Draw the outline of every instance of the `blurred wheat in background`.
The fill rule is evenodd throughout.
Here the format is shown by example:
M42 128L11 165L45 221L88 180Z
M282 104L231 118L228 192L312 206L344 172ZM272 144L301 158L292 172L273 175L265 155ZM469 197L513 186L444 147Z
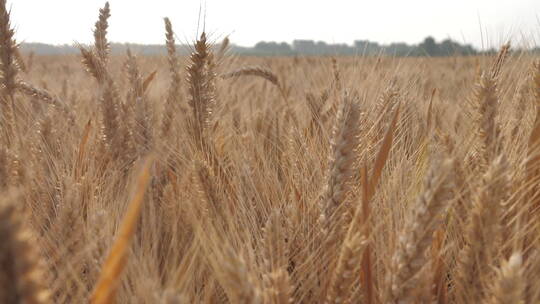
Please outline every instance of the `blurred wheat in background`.
M0 3L0 303L406 303L540 303L540 60L525 52L514 52L507 43L495 57L399 58L384 56L346 57L236 57L228 54L228 40L214 44L203 32L192 45L190 56L178 56L172 22L164 19L167 57L138 57L130 51L120 56L110 55L107 36L110 7L105 4L93 29L95 45L80 47L80 56L36 56L19 52L5 1Z

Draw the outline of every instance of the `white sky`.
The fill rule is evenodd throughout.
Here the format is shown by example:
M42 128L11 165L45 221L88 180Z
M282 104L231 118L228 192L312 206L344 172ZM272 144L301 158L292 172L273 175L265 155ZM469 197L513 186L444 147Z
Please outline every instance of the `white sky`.
M117 42L150 43L155 44L164 42L163 17L170 17L179 42L188 42L195 38L200 5L206 13L206 29L214 40L220 40L228 34L234 44L250 46L259 41L281 41L290 42L294 39L306 39L321 40L331 43L351 43L356 39L367 39L383 43L396 42L418 43L431 34L437 41L448 38L478 46L497 46L510 38L515 45L526 41L531 44L540 44L540 0L373 0L369 1L355 0L168 0L110 0L111 10L109 40ZM12 21L18 41L51 43L58 44L78 42L86 43L92 40L92 28L98 16L98 9L104 5L105 0L7 0L12 12Z

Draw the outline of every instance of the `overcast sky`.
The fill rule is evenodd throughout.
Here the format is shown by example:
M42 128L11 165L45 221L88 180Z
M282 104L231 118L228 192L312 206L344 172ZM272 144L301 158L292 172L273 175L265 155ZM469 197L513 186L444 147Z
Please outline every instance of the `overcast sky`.
M163 16L171 18L178 40L185 42L191 41L196 36L200 6L206 16L206 30L214 40L220 40L228 34L234 44L249 46L259 41L280 41L291 42L295 39L306 39L321 40L331 43L351 43L356 39L367 39L383 43L396 42L418 43L430 34L438 40L449 38L478 46L496 46L510 38L515 45L527 41L538 45L540 41L540 0L373 0L369 1L353 0L149 0L110 0L111 10L109 40L117 42L150 43L162 43L164 39ZM91 30L98 14L98 10L106 1L98 0L8 0L12 13L12 21L18 41L51 43L58 44L78 42L86 43L92 40Z

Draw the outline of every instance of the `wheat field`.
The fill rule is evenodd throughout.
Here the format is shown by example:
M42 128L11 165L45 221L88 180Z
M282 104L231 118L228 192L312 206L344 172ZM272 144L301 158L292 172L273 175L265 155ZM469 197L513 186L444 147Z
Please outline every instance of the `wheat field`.
M525 52L514 52L508 43L495 56L428 58L360 57L237 57L228 53L228 40L216 42L203 33L192 43L190 56L178 56L171 21L165 18L164 35L168 56L109 55L107 35L110 6L105 4L93 29L95 45L80 47L80 56L40 56L19 51L5 0L1 0L0 13L0 303L496 303L540 303L540 60Z

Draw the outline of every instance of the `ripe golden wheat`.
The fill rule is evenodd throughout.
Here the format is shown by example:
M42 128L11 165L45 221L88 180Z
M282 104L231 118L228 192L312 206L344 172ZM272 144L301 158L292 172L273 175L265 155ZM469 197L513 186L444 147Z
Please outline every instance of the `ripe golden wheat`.
M214 46L204 32L194 43L189 56L178 55L171 19L164 19L166 58L137 56L129 50L125 56L110 55L107 33L111 9L106 3L94 27L94 46L80 46L80 56L35 56L19 52L4 0L0 0L0 283L0 303L410 303L540 303L540 61L525 52L513 52L506 43L497 56L435 58L333 57L237 57L227 54L228 40Z

